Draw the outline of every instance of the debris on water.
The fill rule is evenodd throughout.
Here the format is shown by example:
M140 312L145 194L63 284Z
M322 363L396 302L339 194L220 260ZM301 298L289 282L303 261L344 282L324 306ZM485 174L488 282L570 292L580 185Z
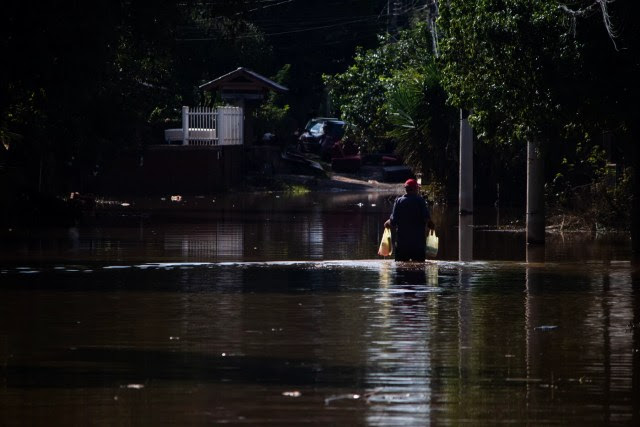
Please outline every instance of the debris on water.
M558 326L554 325L543 325L533 328L536 330L543 331L547 331L554 330L558 328Z
M592 381L590 378L583 376L582 376L578 378L570 378L566 381L571 382L576 382L580 384L592 383Z
M358 394L347 393L349 394L343 394L331 396L325 398L325 405L327 405L334 401L341 400L355 400L360 399L361 396Z
M537 383L542 382L542 378L530 378L517 377L513 378L506 378L506 381L510 382L514 382L533 383Z
M554 384L540 384L539 387L541 388L558 389L558 386Z
M294 397L296 398L301 396L303 394L299 391L296 390L292 391L286 391L282 392L282 395L288 397Z
M138 390L144 388L144 385L142 384L128 384L125 386L121 386L121 388L134 389Z

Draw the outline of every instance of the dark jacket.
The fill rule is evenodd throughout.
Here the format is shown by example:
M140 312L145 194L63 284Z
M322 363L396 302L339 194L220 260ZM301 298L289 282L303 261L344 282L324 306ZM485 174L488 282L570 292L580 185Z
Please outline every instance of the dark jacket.
M398 228L395 236L396 246L399 250L422 252L424 255L426 237L425 236L425 228L431 219L429 210L425 201L419 194L406 194L397 198L394 204L390 218L391 225Z

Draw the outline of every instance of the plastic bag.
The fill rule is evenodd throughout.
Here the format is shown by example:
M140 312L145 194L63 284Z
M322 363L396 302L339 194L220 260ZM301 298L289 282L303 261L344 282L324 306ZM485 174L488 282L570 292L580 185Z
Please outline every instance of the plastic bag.
M383 256L389 256L393 253L393 249L391 237L391 231L389 228L385 228L382 237L378 251L378 255Z
M426 255L429 257L434 257L437 255L438 251L439 238L435 235L435 232L432 228L427 235L426 244Z

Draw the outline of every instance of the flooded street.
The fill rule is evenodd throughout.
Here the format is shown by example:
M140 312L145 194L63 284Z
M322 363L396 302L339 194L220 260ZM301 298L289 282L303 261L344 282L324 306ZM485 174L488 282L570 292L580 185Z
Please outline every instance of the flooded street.
M375 255L395 195L367 193L288 195L278 194L197 198L176 203L164 199L134 201L72 228L13 231L3 234L0 250L0 425L206 425L219 423L257 425L498 425L640 425L640 277L630 265L630 242L626 236L549 235L546 249L526 252L522 213L487 208L459 221L456 211L436 205L433 214L440 240L440 255L424 264L398 263Z

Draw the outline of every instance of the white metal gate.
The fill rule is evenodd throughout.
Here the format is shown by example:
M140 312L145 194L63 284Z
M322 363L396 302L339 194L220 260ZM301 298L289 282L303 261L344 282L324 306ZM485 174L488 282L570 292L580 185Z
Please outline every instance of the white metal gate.
M219 107L215 109L210 107L194 107L182 106L182 129L169 129L165 130L165 140L169 143L182 141L182 145L203 146L232 145L243 145L243 126L244 118L242 108L238 107L227 106Z

